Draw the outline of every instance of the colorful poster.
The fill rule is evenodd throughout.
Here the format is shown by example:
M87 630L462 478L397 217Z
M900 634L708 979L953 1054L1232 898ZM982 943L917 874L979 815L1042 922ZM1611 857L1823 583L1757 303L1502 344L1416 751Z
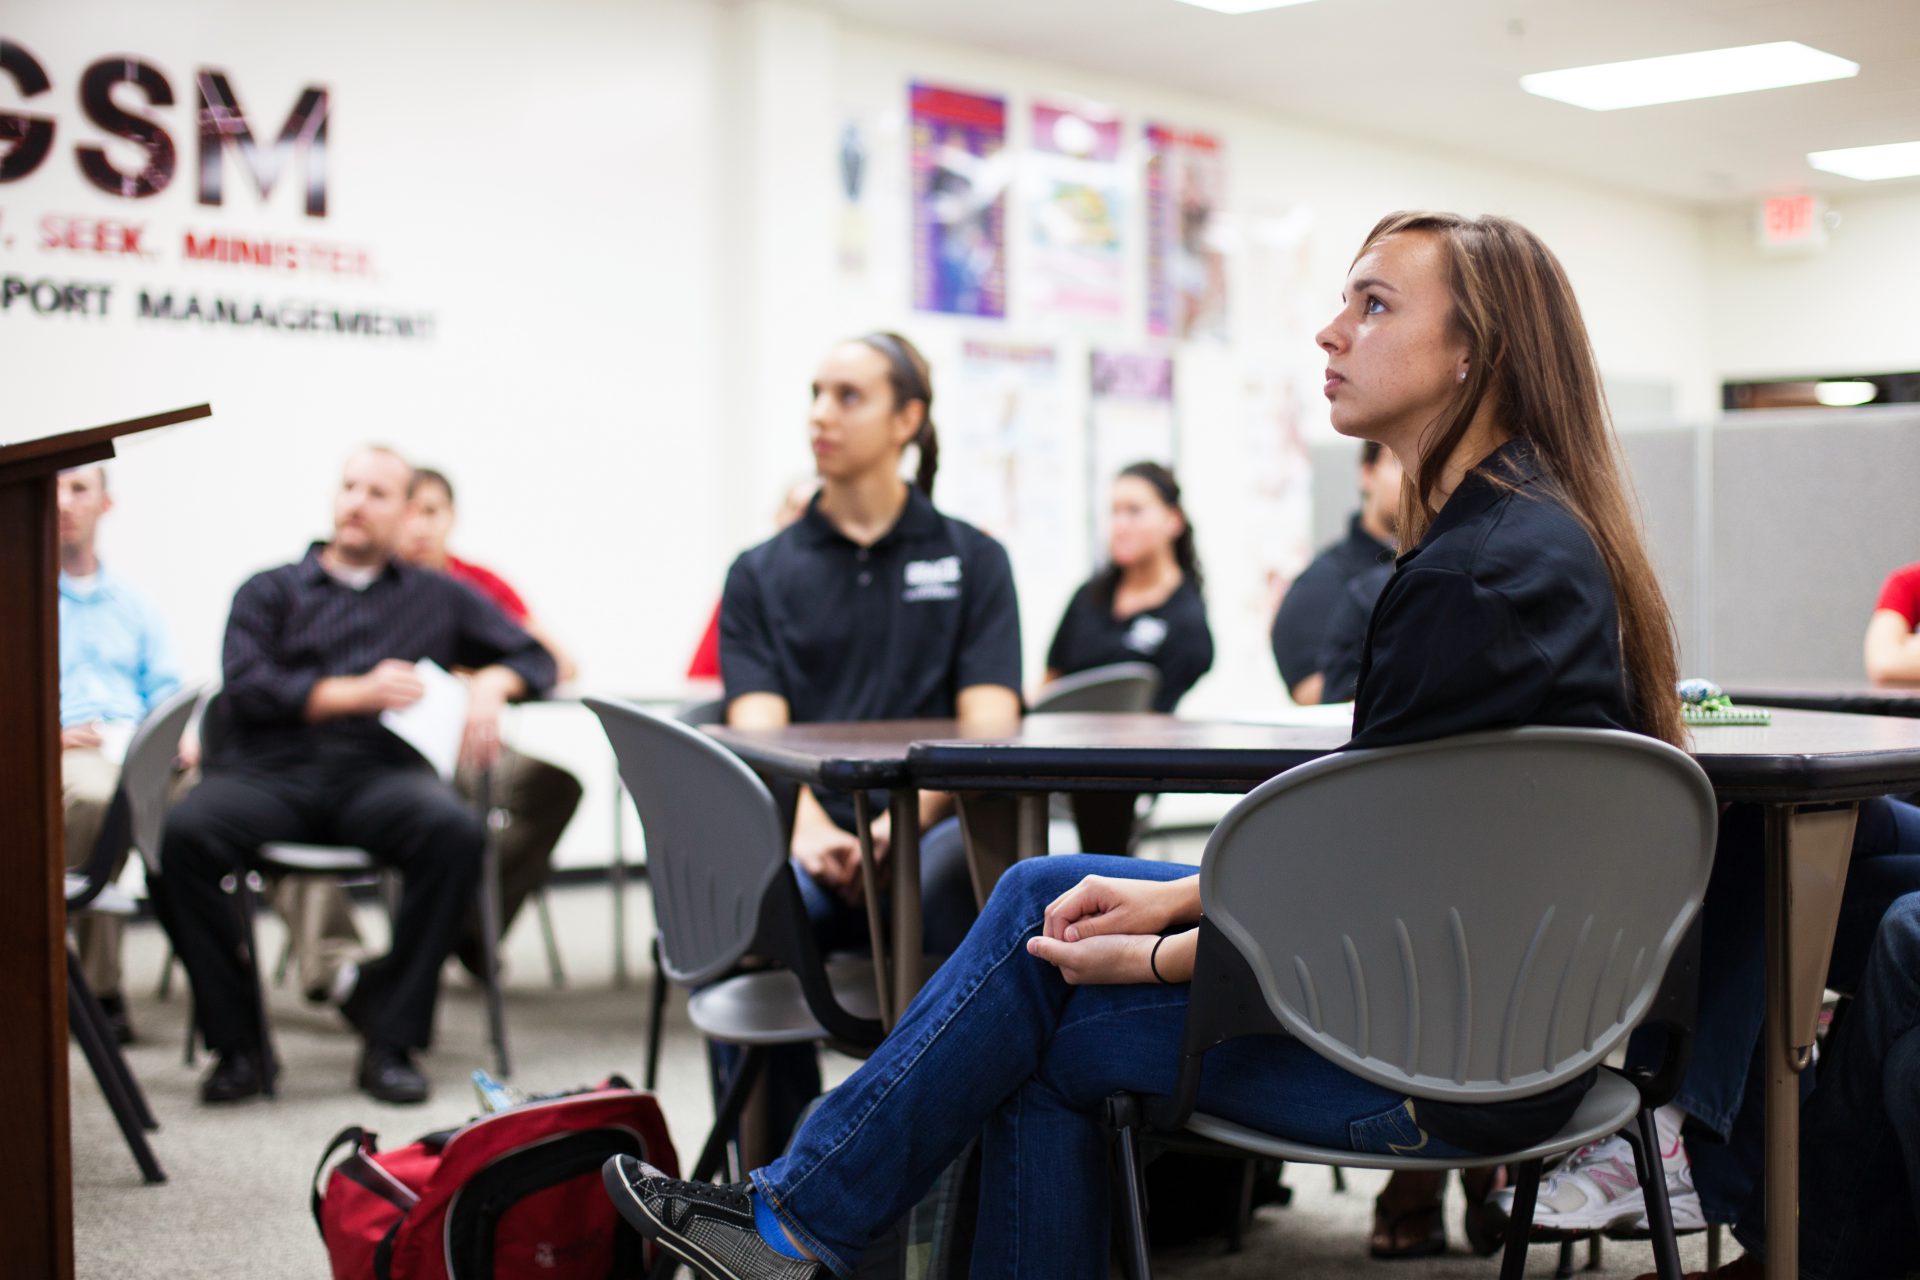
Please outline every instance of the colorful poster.
M1006 148L1006 100L914 83L910 90L914 251L913 305L919 310L1001 319L1006 315L1006 189L1011 168Z
M1123 203L1119 157L1123 135L1118 117L1097 107L1067 105L1042 101L1033 106L1028 208L1032 246L1021 277L1035 314L1050 318L1121 321L1125 305Z
M1053 345L970 338L962 343L957 377L942 394L939 419L942 447L938 486L941 507L1002 540L1023 578L1065 558L1068 572L1078 571L1078 558L1061 554L1082 528L1076 503L1061 490L1060 477L1071 473L1073 444L1069 422L1063 410L1059 355Z
M1107 490L1114 476L1128 465L1149 460L1174 468L1178 457L1172 357L1158 354L1093 351L1090 355L1090 377L1088 458L1089 532L1096 559L1104 555L1108 514Z
M1147 314L1149 334L1184 339L1203 337L1221 339L1227 336L1227 293L1224 256L1218 245L1218 224L1224 200L1224 158L1219 141L1210 135L1149 124L1146 129L1147 156L1145 180L1147 215Z

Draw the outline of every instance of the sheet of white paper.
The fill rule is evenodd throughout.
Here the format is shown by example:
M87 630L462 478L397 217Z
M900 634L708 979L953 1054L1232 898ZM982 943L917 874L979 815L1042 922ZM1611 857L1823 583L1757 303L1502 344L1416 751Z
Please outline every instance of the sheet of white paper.
M1239 722L1284 727L1318 727L1351 729L1354 707L1352 702L1287 707L1269 711L1249 712L1232 717Z
M426 758L444 780L453 779L466 722L469 696L466 683L428 658L415 663L415 670L425 689L423 696L408 707L381 712L380 722Z

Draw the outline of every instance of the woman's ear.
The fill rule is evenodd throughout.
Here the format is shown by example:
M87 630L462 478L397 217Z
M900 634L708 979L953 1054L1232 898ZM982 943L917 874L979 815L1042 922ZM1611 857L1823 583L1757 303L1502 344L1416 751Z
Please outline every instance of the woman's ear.
M926 419L926 403L914 398L895 411L894 424L895 445L903 449L917 438Z

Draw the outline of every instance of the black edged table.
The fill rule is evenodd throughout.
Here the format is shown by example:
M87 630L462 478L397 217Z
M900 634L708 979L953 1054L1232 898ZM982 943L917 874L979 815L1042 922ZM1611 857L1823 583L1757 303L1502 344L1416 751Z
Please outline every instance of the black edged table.
M1739 680L1726 683L1723 688L1736 703L1791 709L1916 718L1920 718L1920 685L1876 685L1861 679L1795 678Z
M873 940L876 981L882 1020L889 1028L922 984L922 921L919 878L919 792L908 771L908 752L914 743L928 738L955 738L961 730L954 720L812 723L762 730L710 726L704 730L765 778L853 793L855 806L870 936ZM887 790L891 817L888 856L892 864L892 939L888 940L880 918L879 870L870 830L870 791Z
M1722 801L1759 803L1765 810L1767 1001L1766 1031L1767 1276L1772 1280L1797 1278L1798 1075L1808 1064L1850 853L1858 800L1920 788L1920 723L1913 719L1783 709L1769 725L1696 729L1692 750ZM1347 736L1336 727L1287 727L1191 722L1156 716L1029 717L1017 733L997 738L920 742L909 752L912 775L919 786L954 791L962 814L979 813L967 827L969 851L989 877L1016 857L1044 851L1044 823L1036 835L1007 815L1024 797L1057 791L1122 794L1138 790L1242 793L1280 771L1337 749Z

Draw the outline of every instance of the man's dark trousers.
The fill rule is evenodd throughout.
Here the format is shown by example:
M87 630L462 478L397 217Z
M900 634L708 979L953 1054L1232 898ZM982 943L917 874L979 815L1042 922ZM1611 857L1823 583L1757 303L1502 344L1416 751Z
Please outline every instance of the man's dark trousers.
M265 757L237 760L212 772L169 814L163 841L161 880L174 947L188 970L202 1034L209 1048L220 1053L252 1050L259 1043L252 986L244 963L239 919L220 881L251 866L260 845L278 842L357 846L400 872L404 884L389 954L364 964L348 1009L366 1040L402 1049L424 1048L430 1043L441 966L454 946L481 873L485 834L483 819L419 758L396 740L390 750L371 749L367 743L318 743L298 761Z

